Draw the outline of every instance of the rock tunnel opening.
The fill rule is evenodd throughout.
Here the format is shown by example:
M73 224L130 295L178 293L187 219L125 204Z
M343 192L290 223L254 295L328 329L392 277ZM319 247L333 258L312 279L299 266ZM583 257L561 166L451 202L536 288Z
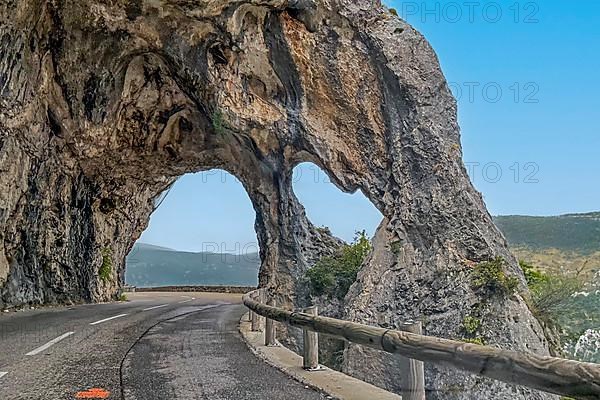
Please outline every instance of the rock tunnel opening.
M352 191L333 183L333 178L314 162L302 162L293 168L292 190L305 211L308 220L315 225L317 234L333 238L337 246L332 246L332 251L312 260L301 279L306 285L297 292L305 292L304 305L318 306L320 315L337 318L343 318L344 299L368 256L372 250L371 241L384 216L360 190ZM321 333L319 351L320 362L330 368L341 370L345 345L344 341ZM292 329L287 331L300 344L302 332L297 329ZM291 342L284 339L283 343L288 344L294 349L298 350Z
M145 2L141 10L127 14L123 2L80 1L58 2L9 2L0 12L3 51L11 56L0 62L10 78L2 90L0 165L4 184L11 188L0 195L0 306L114 300L123 276L124 258L147 223L155 197L183 173L225 167L243 182L256 214L255 226L260 249L259 285L270 288L279 304L294 307L303 295L301 280L310 266L339 247L339 242L312 224L292 189L292 168L300 162L314 160L335 179L336 186L351 192L360 188L386 217L375 235L373 256L347 297L344 319L395 328L408 318L436 321L424 327L427 335L460 338L460 324L485 297L468 284L471 266L500 256L507 260L507 271L524 282L523 274L488 212L481 196L472 186L463 163L456 106L433 49L421 35L378 2L340 0L315 2L314 19L288 12L293 1L215 1L200 8L195 2ZM522 298L514 296L491 301L485 315L486 340L516 349L548 354L542 330ZM388 364L376 354L366 363L360 353L345 371L392 390L395 384L380 380ZM444 388L475 384L472 379L431 369L427 379ZM490 382L477 386L480 393L539 399L526 394L515 396L513 387ZM217 43L230 44L219 51L208 51ZM136 20L114 17L125 14ZM112 265L112 276L103 273Z
M358 232L365 232L368 237L373 237L383 218L382 214L368 198L359 190L353 193L347 193L335 185L324 170L312 162L304 162L296 166L293 171L293 191L303 206L310 221L321 228L327 229L335 236L349 243L354 240Z
M202 172L185 174L154 200L155 208L148 225L126 258L125 283L137 287L189 286L256 286L258 282L258 272L260 265L259 247L254 227L256 215L248 195L241 182L233 175L220 168Z

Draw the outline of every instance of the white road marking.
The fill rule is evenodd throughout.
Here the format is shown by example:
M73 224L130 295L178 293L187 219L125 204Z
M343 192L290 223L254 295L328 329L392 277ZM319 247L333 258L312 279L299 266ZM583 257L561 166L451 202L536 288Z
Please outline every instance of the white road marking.
M0 378L1 378L8 374L8 372L0 372Z
M97 325L111 320L123 317L129 314L121 314L119 315L118 315L100 320L92 323L89 324L91 325Z
M147 308L142 310L143 311L147 311L156 309L168 306L170 304L164 304L162 305L156 306Z
M195 297L192 297L187 300L179 302L179 304L182 304L193 301L194 299L195 301Z
M31 356L36 355L44 351L66 338L74 334L76 332L68 332L64 334L35 349L26 354L26 356Z

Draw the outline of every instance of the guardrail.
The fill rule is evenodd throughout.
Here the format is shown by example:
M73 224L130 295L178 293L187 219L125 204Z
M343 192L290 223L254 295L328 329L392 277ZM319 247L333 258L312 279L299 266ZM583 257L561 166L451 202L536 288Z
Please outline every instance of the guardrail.
M244 294L256 290L256 287L244 286L218 285L188 285L184 286L169 286L147 287L137 287L135 291L142 292L204 292L227 293L235 293Z
M529 353L506 350L434 337L397 330L392 330L300 312L290 311L276 307L272 299L268 305L264 304L267 294L264 288L244 295L243 302L251 311L272 321L276 321L307 330L331 335L358 344L390 353L399 354L409 359L432 363L450 368L463 370L478 375L509 383L582 400L600 400L600 364L586 363L552 357L544 357ZM275 326L271 323L267 328L266 337L272 341L267 341L267 345L274 344Z

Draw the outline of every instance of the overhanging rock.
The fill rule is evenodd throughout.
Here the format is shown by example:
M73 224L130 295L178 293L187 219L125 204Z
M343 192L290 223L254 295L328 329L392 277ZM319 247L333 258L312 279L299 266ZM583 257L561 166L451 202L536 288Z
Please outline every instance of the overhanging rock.
M146 226L157 196L183 174L222 167L242 181L257 213L256 228L261 250L260 284L274 288L284 303L293 304L299 278L313 262L339 245L336 240L312 227L291 189L292 168L309 160L324 169L338 187L349 192L361 189L386 218L377 235L374 254L346 299L350 319L392 327L411 317L424 319L426 333L457 338L464 318L478 303L490 304L482 323L489 343L547 354L546 344L538 324L519 295L488 300L468 286L468 273L474 264L502 255L507 261L506 272L517 277L526 291L522 274L468 178L462 160L455 104L431 47L421 35L374 0L275 1L193 1L9 0L0 4L0 183L0 305L77 301L98 301L113 298L123 281L125 255ZM430 368L427 381L437 389L430 398L451 399L481 398L542 399L550 397L489 382ZM393 361L376 356L361 364L353 361L358 353L348 350L347 369L357 376L394 389Z

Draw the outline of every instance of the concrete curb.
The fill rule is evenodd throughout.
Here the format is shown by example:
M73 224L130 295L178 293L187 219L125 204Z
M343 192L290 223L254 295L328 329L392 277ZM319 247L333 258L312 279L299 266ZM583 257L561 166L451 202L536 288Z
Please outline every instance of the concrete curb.
M239 331L243 339L251 351L258 357L268 364L280 370L306 386L311 387L327 394L329 399L350 400L402 400L401 396L386 391L382 389L328 368L315 372L307 371L302 368L302 357L283 346L271 347L264 346L264 332L251 332L251 325L249 321L247 312L240 318Z

